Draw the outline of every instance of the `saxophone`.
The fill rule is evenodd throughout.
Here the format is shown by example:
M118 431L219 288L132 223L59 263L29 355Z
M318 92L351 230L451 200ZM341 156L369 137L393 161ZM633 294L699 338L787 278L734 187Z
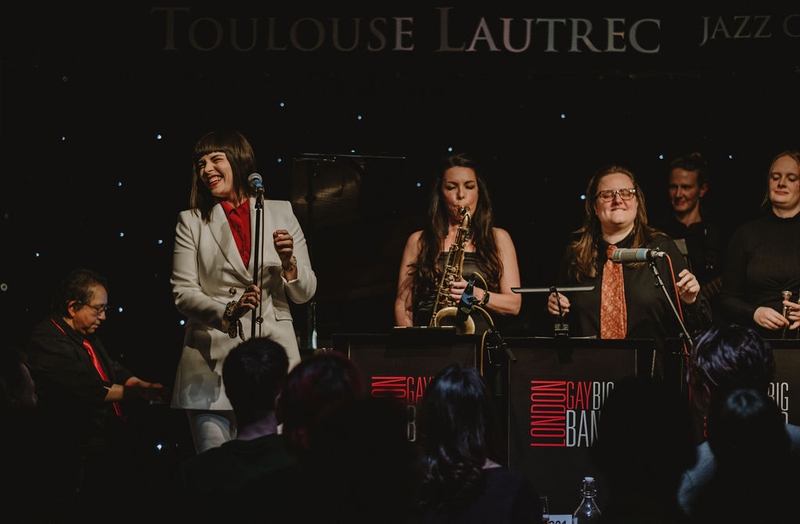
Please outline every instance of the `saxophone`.
M455 326L457 334L473 334L475 330L474 320L468 316L464 322L456 322L458 309L457 305L449 296L449 289L451 283L462 278L462 273L466 243L470 236L470 216L468 207L461 207L459 211L462 217L455 240L450 247L439 284L429 327Z

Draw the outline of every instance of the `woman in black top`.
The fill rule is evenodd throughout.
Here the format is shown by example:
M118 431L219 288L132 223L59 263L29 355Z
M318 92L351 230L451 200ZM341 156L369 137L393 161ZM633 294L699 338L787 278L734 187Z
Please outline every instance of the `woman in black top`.
M800 321L800 304L796 303L800 295L800 152L791 150L778 154L772 161L768 177L768 188L763 204L767 209L765 215L739 227L731 238L727 255L720 300L724 316L731 322L753 327L765 338L796 337ZM782 291L791 291L790 300L783 300Z
M395 306L395 322L397 326L429 325L447 256L457 239L464 215L459 210L466 208L469 214L469 233L462 248L465 253L461 272L448 287L448 297L455 304L459 303L470 276L477 272L483 278L475 278L474 300L493 315L510 316L518 315L521 307L521 295L514 293L511 289L520 285L519 268L514 244L507 230L495 226L490 196L475 159L463 152L443 157L431 188L428 222L424 229L412 233L407 240L401 261ZM472 313L477 325L481 320L479 313Z

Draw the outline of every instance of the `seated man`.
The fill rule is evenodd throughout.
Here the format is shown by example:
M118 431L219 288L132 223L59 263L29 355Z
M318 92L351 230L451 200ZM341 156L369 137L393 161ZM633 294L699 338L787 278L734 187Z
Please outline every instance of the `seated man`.
M79 268L67 273L56 286L48 315L35 325L28 340L25 354L37 396L36 423L40 425L41 453L49 468L37 488L42 495L42 500L60 501L50 507L64 509L64 521L86 521L115 510L123 497L137 501L143 484L140 479L152 475L146 464L136 458L139 445L136 424L130 424L132 409L151 401L163 402L169 399L169 389L159 383L142 380L120 360L115 359L98 334L110 314L108 282L105 277L91 269Z

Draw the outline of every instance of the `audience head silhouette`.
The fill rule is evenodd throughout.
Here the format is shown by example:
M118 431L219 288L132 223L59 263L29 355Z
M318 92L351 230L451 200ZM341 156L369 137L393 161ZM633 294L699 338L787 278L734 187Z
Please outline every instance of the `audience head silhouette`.
M783 416L774 400L763 391L752 389L734 389L729 394L716 398L712 403L708 423L708 438L710 447L717 460L718 471L722 472L732 465L743 472L758 473L761 468L772 468L776 465L772 460L789 458L789 437L786 431ZM753 478L755 482L761 482L765 477L756 474Z
M272 340L258 337L246 340L230 351L224 362L222 375L227 395L234 410L239 429L262 419L275 411L277 398L288 372L288 357L283 347Z
M738 388L752 388L766 393L775 373L775 361L771 346L754 329L744 326L732 324L723 326L713 326L696 337L691 353L687 374L687 380L697 407L703 412L708 412L712 396L718 392L724 394Z
M303 452L307 447L312 427L333 409L363 396L365 392L363 381L359 370L344 354L332 351L316 353L307 357L291 370L286 380L278 405L278 417L283 426L283 433L287 448L293 452Z
M361 522L379 522L385 524L408 524L410 518L414 491L414 449L407 436L408 422L406 406L396 399L362 396L335 406L318 420L309 436L308 447L301 463L301 484L306 491L314 494L314 500L299 507L298 517L304 522L326 522L334 524L347 524Z
M493 396L479 370L471 365L453 364L439 371L427 386L419 406L419 483L416 515L418 524L431 524L443 522L491 522L499 524L517 522L542 522L541 499L525 473L506 467L495 461L499 443L497 417Z
M419 421L426 450L426 460L438 462L438 468L432 468L443 474L450 468L468 467L480 471L485 462L496 449L497 443L496 412L484 378L475 367L467 365L451 365L439 372L426 388L420 408L420 417Z
M710 481L699 490L693 516L700 522L720 522L733 523L770 522L785 523L796 522L794 498L799 484L796 478L797 458L792 456L790 441L782 414L776 403L762 389L734 389L713 398L708 418L708 441L716 462L716 468Z
M174 517L196 523L246 519L259 512L263 522L287 522L295 510L294 504L298 488L298 471L295 457L286 451L279 433L275 407L283 383L288 373L289 361L285 348L271 339L263 337L255 337L242 342L230 350L223 363L222 376L227 395L232 405L236 422L235 438L203 451L180 464L173 482L174 491L168 505Z
M436 374L426 389L419 410L419 422L422 452L422 505L435 505L442 508L449 507L456 508L469 505L481 494L485 486L484 468L496 448L496 412L484 378L474 366L454 364L445 368Z

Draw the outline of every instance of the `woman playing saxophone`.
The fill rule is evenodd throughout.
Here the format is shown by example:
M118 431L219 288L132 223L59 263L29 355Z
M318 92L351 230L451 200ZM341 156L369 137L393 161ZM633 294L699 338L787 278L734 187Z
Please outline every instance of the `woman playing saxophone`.
M515 246L507 230L495 226L490 196L475 159L466 153L454 153L443 157L431 190L427 226L409 235L402 255L395 306L396 326L429 326L437 324L431 318L444 307L451 307L459 303L471 276L476 275L472 301L492 316L496 322L498 316L516 316L521 310L521 296L511 290L521 284ZM487 323L477 311L471 314L478 333L486 329Z

